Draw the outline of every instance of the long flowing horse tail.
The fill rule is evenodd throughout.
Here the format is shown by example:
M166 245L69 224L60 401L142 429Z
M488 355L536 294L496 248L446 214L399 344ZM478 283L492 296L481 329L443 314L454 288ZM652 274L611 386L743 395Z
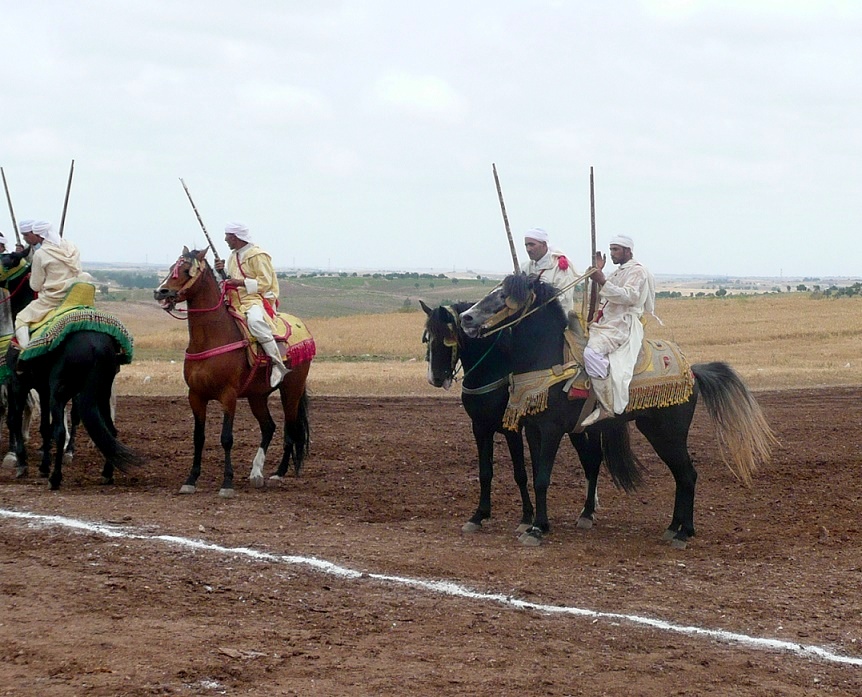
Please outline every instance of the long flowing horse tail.
M285 425L286 444L292 446L295 475L299 475L310 446L309 409L308 390L304 390L299 402L297 417L293 422Z
M629 428L627 422L608 421L601 432L601 441L603 460L611 476L614 485L628 493L632 493L639 488L643 481L643 465L631 449Z
M144 458L120 442L109 427L99 406L97 396L98 392L89 385L77 397L77 405L80 418L93 442L106 459L123 472L128 472L130 468L144 464Z
M760 465L768 463L771 457L772 449L778 442L759 405L738 374L725 362L711 362L692 365L698 388L715 428L719 442L722 458L734 475L747 486L751 485L752 475Z

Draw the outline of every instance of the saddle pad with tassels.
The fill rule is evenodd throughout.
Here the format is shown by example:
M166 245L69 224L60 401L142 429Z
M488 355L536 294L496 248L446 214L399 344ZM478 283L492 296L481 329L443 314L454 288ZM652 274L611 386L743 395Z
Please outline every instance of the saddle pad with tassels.
M97 331L110 335L118 344L120 364L131 364L133 353L133 338L118 318L112 314L94 308L95 286L89 283L80 282L72 285L62 303L42 320L32 325L30 342L21 354L19 360L26 361L48 353L56 348L71 333L84 330ZM0 340L4 369L5 367L5 351L12 336Z
M286 313L278 313L273 317L267 317L269 323L273 330L273 335L276 341L286 366L292 368L310 362L316 354L316 345L312 336L304 322L297 317ZM232 308L228 309L236 321L249 345L248 350L250 364L254 365L260 361L264 354L260 352L261 358L258 357L259 346L257 341L249 332L245 316Z
M685 403L693 392L694 378L687 360L677 345L671 342L645 339L643 343L629 388L629 401L626 412L656 407L662 407ZM570 399L579 399L588 394L590 386L589 379L585 372L581 371L569 387L568 392Z
M548 407L548 390L551 386L572 379L578 372L580 366L573 364L566 366L562 366L557 369L544 370L512 375L511 379L509 401L503 417L503 427L508 430L518 431L520 421L523 416L540 413Z

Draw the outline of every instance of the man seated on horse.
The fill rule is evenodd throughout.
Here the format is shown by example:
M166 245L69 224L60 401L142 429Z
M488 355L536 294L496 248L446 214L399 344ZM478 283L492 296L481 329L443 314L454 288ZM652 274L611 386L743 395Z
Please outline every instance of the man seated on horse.
M28 244L31 267L29 283L37 297L20 311L15 320L15 338L20 349L26 348L30 338L29 328L31 324L39 322L62 303L70 287L77 282L92 282L92 275L82 271L79 252L76 246L67 239L60 237L48 221L35 221L25 226L22 222L21 233Z
M574 285L577 278L577 273L565 255L560 251L549 247L549 235L543 228L532 228L525 233L525 245L529 259L521 265L521 271L528 275L537 276L544 282L554 286L558 291L558 298L566 315L574 309L575 290Z
M624 412L629 400L629 386L641 347L644 334L643 313L655 314L655 281L647 268L633 258L633 240L627 236L619 235L612 238L609 245L611 260L620 267L608 276L602 272L606 262L605 255L597 251L594 264L596 269L590 276L599 287L600 305L589 327L589 339L584 351L585 369L590 377L598 403L597 408L583 420L582 425L586 426Z
M2 284L11 277L17 274L20 269L28 265L27 255L23 253L24 249L21 244L17 244L14 251L9 248L10 244L9 241L1 231L0 233L0 272L0 284ZM32 230L32 220L25 220L20 222L18 227L19 233Z
M235 290L239 306L234 308L245 315L249 331L253 335L272 362L270 385L274 388L278 386L289 371L283 362L270 325L267 321L267 315L274 316L278 305L279 286L270 255L253 242L247 226L240 223L228 223L225 228L225 240L232 251L226 264L228 276L224 286ZM216 260L215 269L221 272L225 267L225 260Z

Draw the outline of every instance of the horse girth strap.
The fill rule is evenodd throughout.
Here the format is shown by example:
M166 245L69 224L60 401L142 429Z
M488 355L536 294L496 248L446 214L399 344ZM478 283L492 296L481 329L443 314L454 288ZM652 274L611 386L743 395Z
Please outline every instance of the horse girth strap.
M549 388L576 376L582 366L573 362L548 369L513 375L509 401L503 419L503 427L508 430L518 430L522 417L543 412L548 408L548 392Z

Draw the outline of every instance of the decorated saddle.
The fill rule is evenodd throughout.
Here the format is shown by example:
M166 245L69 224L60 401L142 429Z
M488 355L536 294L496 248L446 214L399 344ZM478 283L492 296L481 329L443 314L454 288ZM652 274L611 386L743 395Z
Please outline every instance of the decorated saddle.
M671 342L644 338L629 389L629 400L625 413L648 408L669 406L686 402L692 394L694 383L694 376L687 360L678 346ZM509 401L503 420L503 427L509 430L517 430L523 416L542 412L547 408L548 390L551 386L566 381L564 387L570 399L584 399L589 396L591 385L590 379L583 367L583 349L585 342L577 335L567 336L567 363L548 370L538 371L512 376Z
M310 362L316 354L316 344L310 332L304 322L297 317L286 313L277 313L273 316L266 315L281 355L286 367L291 368ZM250 365L258 364L265 359L265 354L260 348L258 341L249 331L244 314L228 305L230 314L234 317L248 345L247 351Z
M30 326L30 343L21 353L18 360L27 361L48 353L57 348L68 335L77 331L97 331L108 334L116 341L120 365L131 363L133 355L133 338L119 319L112 314L95 308L95 287L92 283L79 282L72 285L62 303L42 320ZM0 337L0 380L7 378L6 354L13 335L7 334Z

